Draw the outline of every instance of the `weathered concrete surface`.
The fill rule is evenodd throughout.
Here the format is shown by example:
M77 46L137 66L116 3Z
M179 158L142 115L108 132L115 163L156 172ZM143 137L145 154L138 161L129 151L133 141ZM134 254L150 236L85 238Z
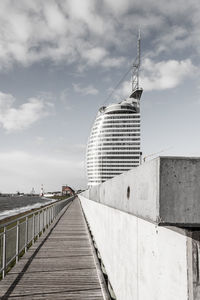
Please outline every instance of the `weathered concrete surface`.
M159 214L161 218L161 222L172 224L183 224L184 226L193 225L193 226L200 225L200 158L166 158L160 158L160 195L159 199L160 205L160 209Z
M128 300L132 299L143 300L199 300L199 266L196 248L196 244L200 238L199 232L196 232L196 240L191 239L192 233L184 229L172 227L162 227L137 217L84 198L80 196L82 206L90 226L114 291L118 300Z
M89 199L137 216L156 223L162 225L191 226L200 226L200 158L161 157L147 162L142 165L103 183L88 190L81 194Z

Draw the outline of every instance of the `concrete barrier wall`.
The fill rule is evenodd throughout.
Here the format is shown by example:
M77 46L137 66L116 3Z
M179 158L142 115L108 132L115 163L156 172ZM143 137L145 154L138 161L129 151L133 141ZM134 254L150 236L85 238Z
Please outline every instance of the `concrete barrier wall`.
M159 157L131 170L109 180L82 193L83 196L89 199L137 216L154 222L161 225L192 226L200 226L200 158L164 157Z
M192 233L179 228L171 227L161 227L135 216L90 200L80 195L81 204L92 231L111 283L118 300L183 300L195 300L200 299L198 292L199 286L199 264L198 260L199 234L200 233L196 232L196 239L191 239Z
M187 226L200 226L200 158L176 158L164 157L160 159L160 168L159 172L160 182L159 190L160 188L159 205L159 214L161 219L161 223L163 223Z

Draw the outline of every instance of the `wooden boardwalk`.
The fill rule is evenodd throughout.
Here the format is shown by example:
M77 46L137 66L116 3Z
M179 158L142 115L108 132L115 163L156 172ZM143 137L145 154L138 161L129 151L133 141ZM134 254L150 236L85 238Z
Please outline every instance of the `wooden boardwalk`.
M69 206L65 213L59 219L29 250L18 263L0 283L0 299L46 299L101 300L110 299L106 295L104 283L101 273L98 268L88 232L87 226L77 197Z

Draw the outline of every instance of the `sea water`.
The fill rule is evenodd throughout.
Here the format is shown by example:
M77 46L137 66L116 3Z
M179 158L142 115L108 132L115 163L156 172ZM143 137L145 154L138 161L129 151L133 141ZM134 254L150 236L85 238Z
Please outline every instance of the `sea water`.
M1 220L7 217L21 213L27 211L31 209L38 208L44 205L49 204L55 201L55 199L48 199L43 197L35 196L0 196L0 220Z

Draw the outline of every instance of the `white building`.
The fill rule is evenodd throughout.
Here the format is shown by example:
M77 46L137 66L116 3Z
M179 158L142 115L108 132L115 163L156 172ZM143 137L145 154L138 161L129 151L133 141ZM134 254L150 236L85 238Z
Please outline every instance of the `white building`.
M132 83L132 93L127 99L119 103L100 108L93 126L88 143L87 150L87 164L88 186L96 185L101 183L134 167L137 167L140 163L141 150L140 149L140 100L143 90L139 86L140 51L140 35L139 33L138 42L138 54L136 62L133 66Z
M138 166L140 162L140 98L142 93L142 89L138 89L133 92L129 98L117 104L112 104L106 107L100 108L92 129L87 148L87 163L88 185L91 186L101 183L134 167Z

